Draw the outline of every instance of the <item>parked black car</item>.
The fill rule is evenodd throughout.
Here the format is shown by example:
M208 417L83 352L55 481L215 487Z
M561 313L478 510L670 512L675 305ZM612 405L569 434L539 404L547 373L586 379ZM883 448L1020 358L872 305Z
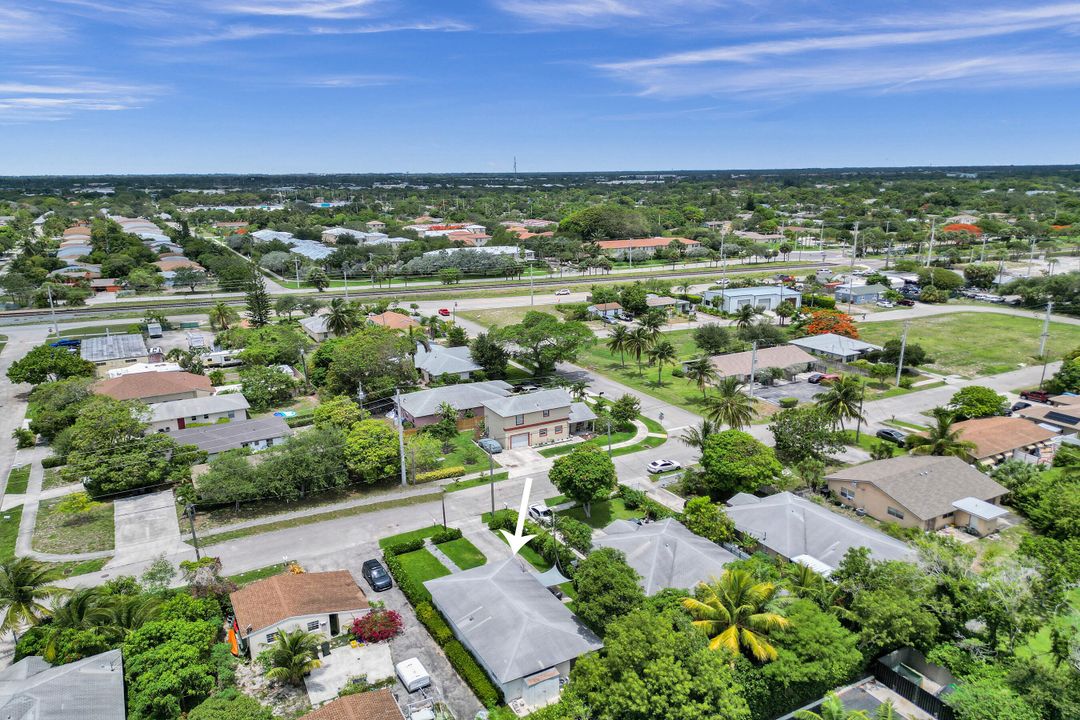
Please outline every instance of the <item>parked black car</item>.
M371 587L371 588L377 592L388 590L393 586L393 580L380 561L376 559L371 559L363 563L362 570L362 575Z
M900 447L905 447L906 435L901 431L893 429L880 429L875 434L876 437L891 442L895 443Z

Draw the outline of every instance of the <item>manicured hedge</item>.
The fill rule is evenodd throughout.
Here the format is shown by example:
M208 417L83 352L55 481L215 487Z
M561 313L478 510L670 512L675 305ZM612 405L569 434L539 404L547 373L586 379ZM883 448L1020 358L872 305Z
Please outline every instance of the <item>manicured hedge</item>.
M419 473L415 476L415 483L420 484L439 480L443 479L460 477L465 474L465 468L462 466L453 466L427 472Z
M443 647L444 651L450 663L477 696L483 706L490 707L497 705L500 701L500 691L493 685L484 671L459 641L453 639Z
M432 543L436 545L456 540L462 538L462 530L455 528L445 528L436 532L431 538Z
M629 509L642 509L648 517L653 520L659 520L674 516L676 514L666 507L650 498L644 492L620 484L617 492L618 496L623 499L625 506Z
M386 567L396 581L399 588L413 606L423 603L430 603L432 598L422 583L414 580L406 573L400 561L396 555L385 553L384 558Z
M290 428L305 427L314 424L314 416L309 414L309 415L296 416L285 419L287 424Z
M66 457L58 456L53 455L42 459L41 463L43 468L47 469L60 466L66 464Z
M785 398L780 398L779 403L780 407L784 409L788 409L793 408L797 406L799 401L798 398L790 397L783 397Z
M420 537L389 545L384 548L384 556L394 556L416 551L424 547L426 538Z
M418 618L435 640L439 646L443 646L455 639L452 630L435 608L429 603L423 602L415 605L415 610Z

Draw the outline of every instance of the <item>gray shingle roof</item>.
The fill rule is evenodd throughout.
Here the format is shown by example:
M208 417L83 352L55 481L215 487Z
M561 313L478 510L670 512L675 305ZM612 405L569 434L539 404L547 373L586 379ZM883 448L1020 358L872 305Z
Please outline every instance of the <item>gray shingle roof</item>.
M429 343L430 350L425 349L422 344L418 344L414 360L415 367L435 377L448 373L456 374L480 370L481 366L472 361L469 346L447 347Z
M414 418L427 416L435 414L442 403L446 402L458 410L481 407L486 399L506 396L511 394L512 386L502 380L491 381L444 386L402 395L400 399L403 412Z
M226 394L185 399L153 404L149 405L150 411L150 422L160 422L178 418L240 410L246 410L250 407L247 399L240 393Z
M210 454L214 454L243 447L245 443L250 443L286 437L292 433L285 419L277 417L271 417L253 420L235 420L231 422L178 430L170 434L177 443L194 445Z
M572 402L570 394L565 389L551 389L526 394L485 400L483 405L504 418L522 414L565 407L569 408Z
M7 719L24 720L124 720L125 713L123 669L121 651L115 649L68 664L52 667L37 656L27 657L0 672L0 717Z
M849 356L872 350L881 350L881 347L855 339L831 333L810 336L789 341L789 343L807 350L821 352L839 356Z
M593 410L585 402L573 402L570 406L570 411L569 418L570 422L579 422L598 419Z
M448 620L455 633L497 681L503 683L527 676L601 648L602 642L537 580L537 576L524 568L520 558L512 558L500 563L493 563L426 582L425 587L430 591L435 605Z
M327 321L328 315L322 314L303 318L299 321L300 325L312 333L317 334L323 334L328 333Z
M835 569L850 548L865 547L871 551L871 557L878 560L911 560L915 553L906 544L821 506L787 492L783 492L752 502L740 495L740 504L723 509L739 531L750 535L762 545L789 559L805 554Z
M1006 494L1008 490L960 458L910 455L867 463L843 469L827 476L827 480L870 482L922 520L935 518L953 511L953 503L963 498L972 497L989 501Z
M699 583L721 576L725 564L734 560L734 555L712 542L693 533L675 519L666 519L662 521L641 525L623 520L616 520L604 529L605 536L593 540L594 547L610 547L624 552L629 565L641 576L640 584L647 595L652 595L665 588L693 589Z
M873 284L871 285L853 286L849 289L846 285L837 287L836 291L841 294L849 294L853 296L880 294L886 292L887 288L879 284Z
M94 337L83 339L80 348L80 354L83 359L93 362L148 356L148 350L142 335L136 334L123 334L104 337Z

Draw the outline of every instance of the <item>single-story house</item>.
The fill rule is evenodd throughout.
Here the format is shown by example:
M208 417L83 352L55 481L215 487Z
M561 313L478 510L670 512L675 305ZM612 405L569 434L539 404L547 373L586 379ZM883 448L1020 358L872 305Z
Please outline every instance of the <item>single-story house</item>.
M447 347L431 343L418 343L414 359L414 365L420 373L425 384L445 375L452 375L462 380L468 379L473 372L479 371L483 368L472 360L469 346Z
M583 422L583 418L575 417L572 412L572 398L565 389L550 389L525 394L488 398L483 401L485 422L488 436L510 449L542 445L568 439L575 424Z
M369 231L375 232L379 232L386 229L387 226L386 223L378 220L374 220L366 223L366 226Z
M0 671L0 717L22 720L67 720L73 718L84 718L88 720L124 720L126 713L123 660L121 649L114 649L69 663L52 666L40 656L28 656Z
M421 328L420 323L407 315L398 312L388 311L378 314L368 315L367 320L370 324L383 326L393 330L402 331L406 331L411 328Z
M598 318L606 318L615 319L621 315L623 311L621 304L617 302L609 302L590 305L587 308L587 312L591 315Z
M690 301L675 298L668 296L661 296L649 293L646 297L646 303L649 309L660 309L669 314L673 312L685 313L690 311L691 305Z
M960 458L911 455L870 462L840 470L826 477L830 491L843 504L862 510L878 520L896 523L904 527L915 527L933 531L952 525L966 529L973 534L983 536L998 529L998 519L1008 511L997 504L1009 490Z
M97 278L89 280L90 289L96 292L119 292L122 288L122 282L116 278Z
M255 658L267 646L273 643L279 631L287 633L299 629L319 634L328 639L338 635L351 626L353 620L366 615L369 610L369 602L349 572L344 570L293 574L287 572L254 582L230 594L235 616L233 628L238 640L251 658Z
M181 372L152 372L128 373L96 383L93 389L96 394L109 396L117 400L140 400L147 403L159 403L212 395L215 391L208 376L179 371Z
M109 369L137 363L148 363L150 359L149 351L141 334L123 334L87 338L82 341L80 348L80 355L83 359L94 363L100 376L104 376Z
M327 324L327 314L320 314L300 319L299 323L303 331L316 342L322 342L326 340L331 336Z
M1080 431L1080 406L1070 405L1046 406L1046 405L1034 404L1030 407L1018 410L1014 414L1026 419L1045 429L1067 436L1077 435Z
M960 439L974 443L976 448L967 454L969 459L983 465L994 466L1011 459L1018 459L1037 464L1050 464L1057 446L1051 441L1061 434L1019 417L989 417L962 421L954 424L952 428L960 433Z
M879 284L873 284L869 285L853 286L843 285L837 286L834 292L834 298L837 303L843 303L850 302L854 304L863 304L875 302L884 298L886 291L889 289Z
M762 371L771 368L780 368L788 377L809 370L817 360L799 347L788 344L773 347L759 348L754 359L754 351L747 351L714 356L710 359L720 379L733 376L747 381L753 368L756 378L760 378Z
M693 533L676 520L669 518L658 522L641 524L618 519L604 528L603 535L593 541L593 548L610 547L623 552L628 563L640 576L639 583L647 595L651 596L666 588L693 590L698 584L721 576L726 564L736 559L733 554L709 540Z
M170 362L161 362L159 363L137 363L109 370L106 374L110 379L118 378L127 375L143 373L157 373L182 372L182 369L179 364Z
M208 424L233 420L246 420L248 416L249 403L242 394L236 393L193 398L153 404L149 406L150 413L148 419L150 432L170 432L184 429L192 423Z
M844 336L832 333L818 334L789 341L790 344L823 358L840 362L850 362L859 358L869 352L882 350L882 347Z
M519 699L528 711L556 702L576 658L603 647L600 639L580 622L567 607L547 589L519 558L515 557L425 582L434 606L442 613L456 636L471 653L500 690L508 704Z
M219 423L198 427L190 427L172 432L171 437L181 445L193 445L206 452L208 461L224 451L246 448L254 452L258 452L286 441L292 432L287 422L278 416L258 419L238 420L226 423Z
M751 306L763 311L773 311L781 304L785 302L793 304L796 308L801 307L802 297L800 293L781 284L773 286L760 286L712 290L706 290L702 295L702 303L729 313L736 313L740 307Z
M513 246L490 246L477 243L476 247L463 248L446 248L424 252L422 257L433 257L448 256L460 252L473 252L494 255L508 256L515 260L523 260L530 261L536 258L533 250L523 250L519 247ZM453 235L448 235L447 238L453 240L458 238Z
M444 403L448 403L458 411L460 416L470 413L476 416L483 416L485 399L507 397L513 393L513 387L503 380L488 381L444 386L401 395L400 400L401 413L404 420L419 428L439 421L439 408Z
M738 533L756 542L761 551L805 565L826 576L839 565L848 550L861 547L869 548L871 558L878 560L914 560L915 551L904 543L815 503L788 492L781 492L762 499L742 492L728 500L724 511L734 523Z
M337 698L302 717L301 720L404 720L404 716L390 689L385 687L378 689Z
M183 258L172 258L174 259L162 260L151 263L157 267L163 272L174 272L182 268L188 268L200 272L205 272L205 269L198 263L189 259Z
M632 256L641 259L652 257L660 250L666 249L673 242L680 243L685 251L700 247L701 243L695 240L684 238L662 237L610 240L602 240L597 242L598 247L607 255L615 258L624 260Z

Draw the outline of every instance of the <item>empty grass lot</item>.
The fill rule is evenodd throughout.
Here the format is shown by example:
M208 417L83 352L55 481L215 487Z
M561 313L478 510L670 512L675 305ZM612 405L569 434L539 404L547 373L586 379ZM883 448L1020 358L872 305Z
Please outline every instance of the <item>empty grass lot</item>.
M27 490L30 472L30 465L25 465L19 467L13 468L8 475L6 490L6 494L24 494Z
M465 570L481 566L486 563L486 556L466 538L461 538L441 544L437 547L455 563L460 569Z
M57 506L63 499L41 502L38 513L32 543L34 549L41 552L56 553L72 553L111 550L114 546L114 512L112 503L98 503L91 509L75 515L66 514L58 511Z
M907 342L919 344L934 361L925 368L933 372L971 377L1002 373L1038 363L1035 357L1038 353L1042 328L1042 319L990 313L957 312L950 314L912 319ZM1057 360L1080 344L1080 326L1051 322L1047 350L1050 360ZM881 345L902 335L903 321L859 323L859 333L862 340Z
M422 549L397 556L409 578L415 582L421 583L451 574L449 570L433 555L426 549Z
M468 474L482 469L487 470L489 466L487 455L473 440L474 434L472 430L459 432L452 441L453 450L444 456L439 464L440 468L461 466L466 468ZM494 468L501 467L496 457L494 461ZM466 458L474 460L471 464L466 462Z
M559 313L557 304L550 304L542 305L538 304L533 306L517 306L493 309L459 311L457 314L464 319L469 320L488 327L503 327L521 322L528 311L544 312L562 318L563 316Z
M640 518L644 516L643 511L627 509L622 498L614 498L608 501L594 502L591 506L591 518L587 518L581 505L561 513L587 524L594 528L601 529L615 520Z

